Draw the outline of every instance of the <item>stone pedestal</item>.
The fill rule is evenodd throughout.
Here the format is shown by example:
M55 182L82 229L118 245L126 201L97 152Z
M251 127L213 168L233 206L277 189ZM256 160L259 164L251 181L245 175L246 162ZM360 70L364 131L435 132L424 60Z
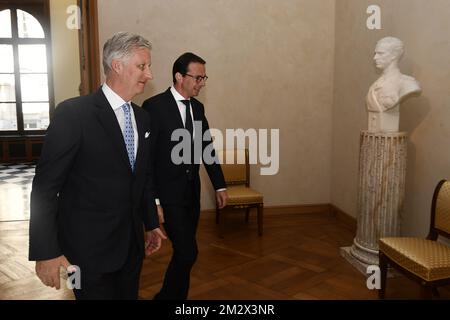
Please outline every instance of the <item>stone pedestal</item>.
M407 134L402 132L386 133L373 133L362 130L360 142L359 181L357 229L357 233L349 252L351 257L347 256L347 260L352 257L359 260L351 264L378 265L378 241L381 237L400 236L401 217L404 200L407 146Z

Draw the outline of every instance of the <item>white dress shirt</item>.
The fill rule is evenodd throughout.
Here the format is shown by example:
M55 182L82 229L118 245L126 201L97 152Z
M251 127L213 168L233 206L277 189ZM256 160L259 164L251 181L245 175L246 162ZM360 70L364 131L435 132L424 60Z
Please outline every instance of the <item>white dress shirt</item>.
M177 104L184 126L186 127L186 105L181 101L184 100L189 100L190 102L190 99L186 99L172 86L170 90ZM190 104L189 113L190 111L191 115L192 121L194 121L193 113L192 109L192 105ZM192 126L193 128L193 140L195 137L195 127L193 122Z
M125 123L125 115L124 111L122 107L126 102L117 94L105 83L102 86L102 90L115 114L123 135L124 137ZM136 122L133 109L131 105L131 101L128 102L130 106L131 117L134 134L134 156L136 160L138 146L138 134Z
M171 86L170 90L173 96L177 103L178 108L184 125L185 125L186 119L186 105L180 100L187 100L173 87L175 86ZM192 120L194 121L193 113L192 109L192 105L190 103L190 111ZM193 122L193 138L195 138L195 127ZM227 190L226 189L226 188L223 188L216 190L218 192Z

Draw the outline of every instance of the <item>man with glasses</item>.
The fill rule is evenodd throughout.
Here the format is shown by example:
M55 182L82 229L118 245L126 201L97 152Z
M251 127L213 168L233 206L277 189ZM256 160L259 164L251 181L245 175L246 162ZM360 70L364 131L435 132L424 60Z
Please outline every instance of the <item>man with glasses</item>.
M174 63L172 72L174 85L164 92L146 100L142 107L150 113L152 131L150 135L151 150L156 155L155 164L157 205L160 222L164 224L165 229L173 247L173 255L166 272L162 289L154 298L158 300L182 300L187 298L188 294L191 270L197 258L198 250L195 236L200 212L200 188L199 165L202 153L213 142L208 132L209 126L205 116L203 104L195 98L205 85L207 79L204 60L193 53L184 53ZM208 161L202 161L216 191L216 200L219 208L225 207L227 200L224 177L219 163ZM189 142L184 143L183 154L184 161L180 163L176 152L172 152L181 142L172 140L172 135L175 130L185 130ZM201 145L201 152L194 152L194 138L197 145ZM215 150L210 153L215 157Z

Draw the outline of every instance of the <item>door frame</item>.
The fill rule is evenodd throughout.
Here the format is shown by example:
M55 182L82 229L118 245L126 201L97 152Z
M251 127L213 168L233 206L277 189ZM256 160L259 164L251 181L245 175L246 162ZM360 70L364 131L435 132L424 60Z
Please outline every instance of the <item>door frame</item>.
M81 81L79 90L81 95L86 95L95 92L99 87L101 82L100 69L98 19L98 0L77 0L81 15L80 19L81 27L79 30L80 69Z

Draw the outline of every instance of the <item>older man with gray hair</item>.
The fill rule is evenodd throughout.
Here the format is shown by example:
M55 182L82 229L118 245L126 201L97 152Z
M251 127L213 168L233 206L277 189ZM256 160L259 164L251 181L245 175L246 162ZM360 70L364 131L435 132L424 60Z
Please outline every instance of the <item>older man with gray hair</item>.
M106 81L98 91L90 95L66 100L57 107L47 132L41 156L37 165L31 194L30 242L29 259L36 262L36 272L43 284L60 289L60 267L66 268L70 275L69 279L80 279L73 288L76 299L138 299L139 279L144 255L149 255L158 250L165 236L160 229L154 201L154 190L152 164L154 155L147 142L150 134L150 120L148 114L131 102L134 97L143 92L146 82L152 79L150 43L141 36L123 32L116 34L105 43L103 50L103 63Z

